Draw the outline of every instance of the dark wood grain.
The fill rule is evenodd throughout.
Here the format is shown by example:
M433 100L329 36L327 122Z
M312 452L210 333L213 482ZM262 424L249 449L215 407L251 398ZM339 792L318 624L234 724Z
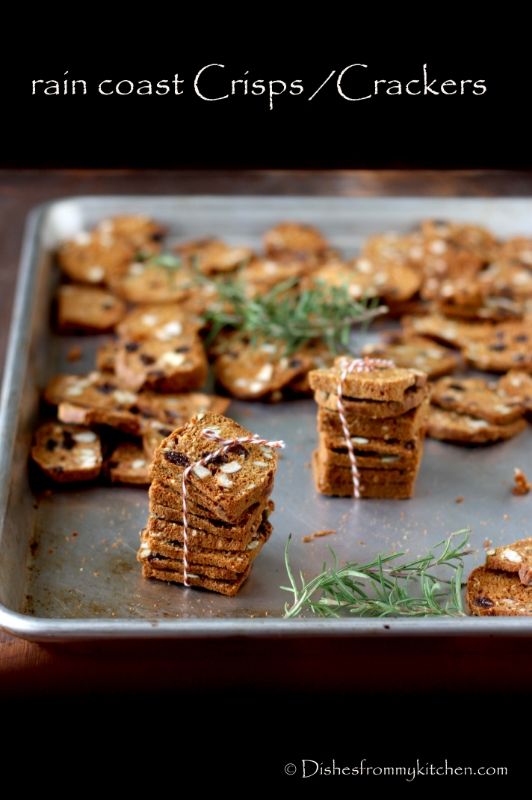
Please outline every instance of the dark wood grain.
M515 688L529 686L532 667L532 641L517 639L422 638L407 640L359 640L321 641L309 639L248 641L241 639L218 641L95 644L73 647L36 645L0 633L0 691L42 692L47 691L84 691L121 689L194 687L198 680L215 682L219 686L258 686L293 689L321 689L412 690L469 689L490 690L510 684ZM101 171L0 171L0 359L3 363L24 222L29 209L45 201L68 195L107 194L317 194L359 196L392 195L488 196L492 195L525 196L532 194L532 173L508 172L397 172L382 171L336 172L313 172Z

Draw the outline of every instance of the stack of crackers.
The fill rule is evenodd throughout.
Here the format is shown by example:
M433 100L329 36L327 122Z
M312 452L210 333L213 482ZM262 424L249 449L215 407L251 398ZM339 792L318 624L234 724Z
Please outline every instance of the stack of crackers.
M157 449L151 466L150 511L146 527L141 533L141 545L138 555L145 577L200 587L234 597L250 574L252 563L271 534L271 526L268 519L273 507L270 497L279 458L273 448L264 444L240 440L249 440L253 436L237 423L219 414L199 415L164 439ZM183 498L183 480L186 494Z
M404 499L412 496L423 450L423 444L428 418L429 392L426 375L419 370L380 366L367 371L344 373L349 360L341 356L331 368L311 372L309 378L318 407L318 447L313 456L313 471L317 489L323 494L341 496L353 496L354 486L352 456L354 456L359 477L360 497ZM344 422L347 426L350 442L346 438Z
M532 616L532 537L507 545L486 550L486 563L472 571L468 579L466 596L470 612L477 616Z

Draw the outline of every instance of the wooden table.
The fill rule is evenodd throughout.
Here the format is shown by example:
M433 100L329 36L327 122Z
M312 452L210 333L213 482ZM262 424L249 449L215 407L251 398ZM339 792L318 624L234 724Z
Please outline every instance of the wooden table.
M234 686L314 690L332 687L337 690L411 690L472 689L492 691L498 686L529 687L532 668L532 640L483 638L474 639L450 637L429 639L329 641L272 639L252 642L237 638L222 642L203 641L180 643L123 643L43 647L0 633L0 692L74 691L160 689L197 686L199 674L203 684L211 682L217 686ZM235 194L321 194L360 196L383 195L458 195L462 196L509 195L526 196L532 194L532 173L504 172L241 172L121 171L0 171L0 363L3 361L24 220L29 209L43 201L68 195L107 194L173 194L196 193Z

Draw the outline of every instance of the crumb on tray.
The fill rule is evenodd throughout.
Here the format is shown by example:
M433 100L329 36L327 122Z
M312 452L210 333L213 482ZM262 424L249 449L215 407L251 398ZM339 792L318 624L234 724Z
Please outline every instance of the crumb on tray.
M336 530L329 529L325 529L316 531L309 535L302 537L302 541L305 543L311 543L314 539L336 534Z
M75 362L79 361L82 357L83 353L81 347L77 346L72 346L67 353L67 360L70 362Z
M517 495L515 496L525 495L529 493L532 487L525 473L520 469L516 467L514 470L514 485L512 488L512 494Z

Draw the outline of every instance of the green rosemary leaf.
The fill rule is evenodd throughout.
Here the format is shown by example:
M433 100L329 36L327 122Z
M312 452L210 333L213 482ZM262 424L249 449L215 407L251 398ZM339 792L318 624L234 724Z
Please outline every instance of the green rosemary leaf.
M151 257L148 261L149 261L149 265L158 266L162 267L169 270L173 270L180 269L182 265L182 262L180 258L170 253L163 253Z
M294 618L307 611L320 616L337 617L345 613L366 617L403 616L411 617L452 615L459 616L464 615L462 594L463 558L472 552L468 544L470 532L468 528L453 533L425 555L409 562L401 561L405 554L401 552L379 555L368 563L349 562L340 566L333 550L333 565L324 564L322 572L307 582L301 572L301 586L296 585L289 559L290 536L285 547L285 563L290 586L280 588L292 594L292 603L285 606L285 618ZM446 571L452 573L449 580L438 573Z
M289 563L288 556L288 547L290 543L291 539L291 534L288 535L287 545L285 549L285 566L287 573L288 578L290 583L291 589L294 593L297 592L297 586Z
M460 563L456 569L454 577L452 581L451 586L452 593L451 598L455 608L459 609L463 614L463 604L461 588L462 588L463 567Z
M245 285L237 281L228 281L217 286L221 302L212 307L205 313L204 318L211 327L208 343L212 343L213 339L224 329L237 330L250 336L252 343L262 339L284 341L286 354L290 355L309 341L324 341L332 352L345 352L349 349L351 330L354 325L369 321L387 310L368 300L354 301L344 287L332 287L322 284L312 289L297 291L297 278L282 282L264 294L254 297L247 297Z

